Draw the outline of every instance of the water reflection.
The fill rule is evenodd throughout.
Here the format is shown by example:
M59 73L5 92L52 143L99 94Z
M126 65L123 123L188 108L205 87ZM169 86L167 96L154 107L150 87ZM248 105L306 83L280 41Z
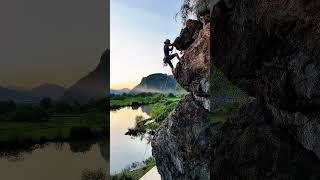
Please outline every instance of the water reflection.
M47 143L39 145L31 145L27 148L13 150L1 151L0 156L1 179L29 179L38 180L42 179L53 180L60 179L77 180L81 179L84 171L89 170L94 170L96 171L100 169L104 172L109 172L108 154L107 141L89 141L85 142L81 142Z
M144 106L137 108L127 107L116 110L110 112L110 166L111 164L110 171L112 175L130 166L134 162L141 162L146 159L152 155L150 142L150 138L146 136L134 137L124 135L128 130L128 128L133 128L136 122L135 118L138 116L142 116L144 119L149 117L148 113L149 113L151 109L151 105Z

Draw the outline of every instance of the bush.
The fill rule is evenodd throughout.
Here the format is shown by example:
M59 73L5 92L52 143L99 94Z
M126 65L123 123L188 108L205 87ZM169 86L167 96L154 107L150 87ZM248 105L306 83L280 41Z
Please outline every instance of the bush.
M201 14L209 11L208 6L209 0L183 0L183 3L179 11L176 15L176 16L180 16L184 25L190 15L196 15L197 17Z
M103 169L100 169L96 170L84 170L82 173L82 175L81 180L106 180L107 178L107 173L102 170Z
M49 116L48 115L44 110L38 107L26 106L21 106L23 107L18 107L18 109L12 113L10 114L8 119L9 121L26 122L45 122L47 121Z
M11 112L16 110L17 107L14 101L10 100L6 101L0 101L0 115L3 114Z
M54 105L53 100L50 98L43 98L40 102L40 107L44 109L49 109L53 107Z
M73 139L87 139L93 137L94 137L92 132L90 128L86 127L72 127L70 131L70 138Z

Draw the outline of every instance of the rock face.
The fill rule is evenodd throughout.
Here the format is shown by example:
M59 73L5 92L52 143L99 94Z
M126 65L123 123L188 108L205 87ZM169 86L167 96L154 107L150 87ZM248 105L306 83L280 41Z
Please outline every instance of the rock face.
M320 147L320 61L320 2L315 0L307 1L303 0L275 1L240 0L220 0L211 3L211 45L212 71L213 65L221 70L228 79L250 95L259 100L246 105L228 119L212 140L210 166L212 179L319 179Z
M308 151L291 135L295 134L299 136L304 134L300 131L293 131L288 133L288 124L295 124L294 119L300 116L294 116L291 118L286 119L278 113L274 111L263 103L261 104L255 101L241 108L238 112L233 114L223 125L214 138L214 143L212 143L213 150L211 154L211 162L210 166L212 179L298 179L320 179L320 162L317 156L312 151ZM312 137L314 138L319 140L319 137ZM283 120L288 121L284 124Z
M188 19L186 23L185 28L181 30L180 36L175 39L174 43L173 43L176 48L181 51L182 50L186 50L195 40L200 30L201 30L203 25L200 21Z
M158 73L149 75L148 76L143 78L139 84L130 91L130 93L152 92L167 93L175 93L176 85L176 81L172 75L168 75L160 73Z
M156 159L158 170L163 180L171 180L200 179L209 180L209 171L208 166L209 158L208 147L210 139L210 126L208 122L208 111L202 107L200 103L195 100L193 96L190 94L180 101L175 110L171 112L167 119L162 124L160 129L155 136L152 145L152 151L153 155Z
M210 57L209 53L210 49L210 25L208 24L203 27L201 23L190 19L175 42L177 46L184 50L183 63L176 66L176 74L175 78L180 85L189 92L178 104L176 108L170 114L162 123L160 129L154 136L152 143L152 151L157 163L157 168L163 180L181 180L192 179L196 180L200 179L205 180L210 180L209 161L209 145L211 134L209 119L209 102L208 98L209 92L209 64ZM201 27L201 30L197 29Z
M252 96L263 95L267 102L281 108L291 111L295 111L311 107L320 107L320 64L319 60L320 54L320 5L319 1L292 0L286 1L282 0L274 2L250 0L230 0L218 2L213 8L212 15L213 38L211 42L213 47L212 56L214 64L223 71L229 79Z
M193 93L198 96L209 96L209 82L210 52L210 24L207 24L197 35L196 39L188 48L185 52L182 58L183 60L183 64L178 63L176 67L176 73L175 77L181 86L188 91ZM183 32L182 35L183 37Z
M162 124L160 129L155 135L152 143L153 153L162 179L219 179L223 180L260 179L320 179L320 25L320 2L316 0L287 0L269 1L247 0L209 0L211 18L210 24L204 25L200 31L190 31L191 25L181 32L180 37L175 43L184 51L183 63L177 65L175 78L180 85L190 92ZM228 93L217 94L216 88L225 87L218 83L223 79L215 78L218 72L251 97L242 107L231 114L226 121L218 126L210 124L209 119L213 113L209 111L231 100L226 97ZM225 91L235 91L231 88Z

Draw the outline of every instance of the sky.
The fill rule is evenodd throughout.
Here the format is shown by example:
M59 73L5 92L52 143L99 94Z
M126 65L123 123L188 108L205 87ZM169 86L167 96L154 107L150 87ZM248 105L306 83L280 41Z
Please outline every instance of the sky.
M175 14L179 11L182 1L176 0L121 0L111 0L110 3L111 10L110 19L110 44L111 62L110 85L112 89L132 88L140 82L142 78L150 74L157 73L161 73L172 74L169 66L163 67L163 43L166 38L168 38L172 41L179 35L182 27L182 23L179 19L175 19ZM174 65L177 61L175 58Z
M67 87L71 85L89 72L93 70L98 63L101 56L105 49L109 47L109 0L0 0L0 7L0 86L11 86L27 88L33 87L45 83L53 83Z

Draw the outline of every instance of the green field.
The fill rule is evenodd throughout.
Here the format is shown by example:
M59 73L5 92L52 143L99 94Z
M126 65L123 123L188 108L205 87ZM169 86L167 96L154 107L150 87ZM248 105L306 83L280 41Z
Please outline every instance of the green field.
M153 104L159 101L165 97L163 94L153 93L143 93L139 94L133 94L115 95L111 95L110 98L110 107L111 109L115 109L126 106L138 106L142 105Z
M74 114L62 114L54 115L49 117L48 121L40 123L28 122L6 122L4 121L0 122L0 141L4 142L21 141L47 141L59 139L66 139L73 138L71 131L77 131L77 129L85 129L89 130L92 134L98 133L102 133L103 129L106 119L105 113L93 112L94 113Z

